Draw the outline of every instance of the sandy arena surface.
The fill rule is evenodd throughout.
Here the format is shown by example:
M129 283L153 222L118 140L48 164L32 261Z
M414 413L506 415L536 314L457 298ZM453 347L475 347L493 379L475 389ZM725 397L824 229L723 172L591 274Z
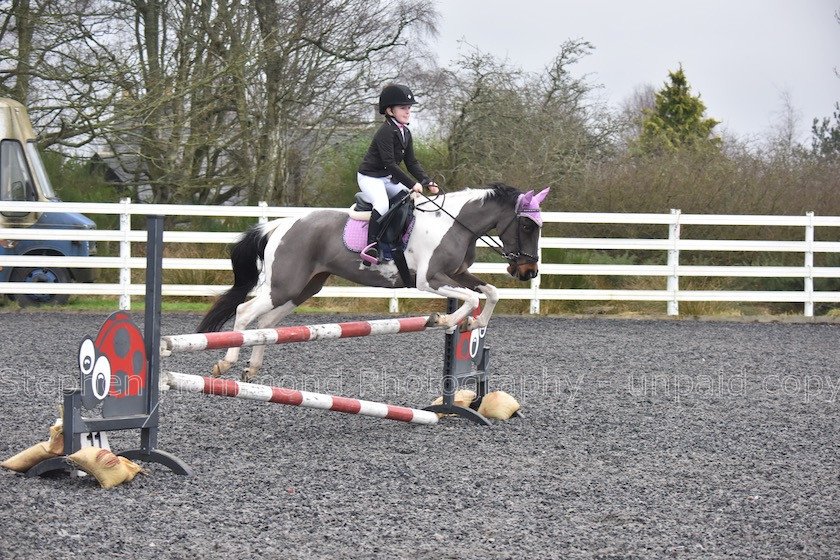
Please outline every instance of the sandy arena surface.
M195 469L194 477L181 477L150 463L150 475L105 492L92 480L58 476L29 479L5 470L0 473L0 558L408 558L435 559L486 558L837 558L840 554L840 406L840 325L631 319L495 317L488 333L492 387L512 393L521 403L526 417L481 427L457 418L426 426L211 396L163 393L159 448L176 454ZM431 332L271 347L259 382L422 408L440 394L443 333ZM106 314L4 311L0 316L3 361L0 367L0 459L44 440L57 414L61 388L76 385L78 345L85 334L95 336ZM164 357L165 369L205 375L222 351ZM192 333L200 316L168 313L163 320L163 334ZM300 314L291 319L300 325L383 317ZM136 432L111 434L113 449L136 447Z

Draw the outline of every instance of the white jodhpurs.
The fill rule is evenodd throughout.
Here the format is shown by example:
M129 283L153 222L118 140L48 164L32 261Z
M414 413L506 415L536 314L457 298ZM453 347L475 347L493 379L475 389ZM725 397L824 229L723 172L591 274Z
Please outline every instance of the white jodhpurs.
M400 183L395 183L391 182L390 176L381 178L368 176L357 172L357 181L360 189L368 198L371 202L374 209L382 216L388 211L390 198L400 193L408 190L405 186Z

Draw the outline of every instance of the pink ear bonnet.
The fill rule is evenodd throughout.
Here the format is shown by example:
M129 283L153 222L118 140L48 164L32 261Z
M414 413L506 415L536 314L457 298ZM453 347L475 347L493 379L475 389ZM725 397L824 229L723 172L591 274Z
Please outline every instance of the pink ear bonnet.
M517 201L516 210L517 217L522 216L526 217L534 221L538 226L542 227L543 223L540 211L540 203L545 199L551 188L546 188L535 195L533 189L524 194L520 195Z

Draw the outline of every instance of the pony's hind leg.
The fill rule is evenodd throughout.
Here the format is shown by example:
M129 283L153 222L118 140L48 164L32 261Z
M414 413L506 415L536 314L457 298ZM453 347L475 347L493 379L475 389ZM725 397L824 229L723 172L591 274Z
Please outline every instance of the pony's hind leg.
M290 297L290 293L274 293L274 297L267 299L286 302L265 312L259 313L254 312L257 319L257 327L262 328L267 328L277 324L282 318L292 313L296 307L318 292L331 274L322 272L312 276L300 292L294 297ZM242 373L242 381L251 382L258 374L263 364L265 345L254 346L249 362L249 367ZM295 285L294 281L289 283Z
M241 304L237 308L233 328L234 331L240 331L244 330L257 318L271 311L274 307L272 303L269 294L261 291L257 296L252 299ZM213 368L213 376L218 377L226 373L237 362L240 352L240 347L231 347L227 351L223 359L218 361Z
M241 377L242 381L249 382L256 378L263 364L266 345L259 345L253 347L250 359L247 367ZM287 302L260 317L257 324L258 328L267 328L276 324L284 317L292 313L296 306L293 302Z

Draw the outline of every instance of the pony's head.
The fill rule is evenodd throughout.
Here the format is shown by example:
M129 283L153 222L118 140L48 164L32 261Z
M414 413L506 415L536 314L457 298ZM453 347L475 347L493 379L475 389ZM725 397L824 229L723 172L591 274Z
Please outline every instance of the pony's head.
M539 250L538 246L542 224L542 217L540 211L540 204L546 197L551 189L547 188L535 194L533 190L524 193L518 193L514 203L513 219L499 230L499 236L503 244L508 266L507 270L510 275L524 281L530 280L538 275Z

